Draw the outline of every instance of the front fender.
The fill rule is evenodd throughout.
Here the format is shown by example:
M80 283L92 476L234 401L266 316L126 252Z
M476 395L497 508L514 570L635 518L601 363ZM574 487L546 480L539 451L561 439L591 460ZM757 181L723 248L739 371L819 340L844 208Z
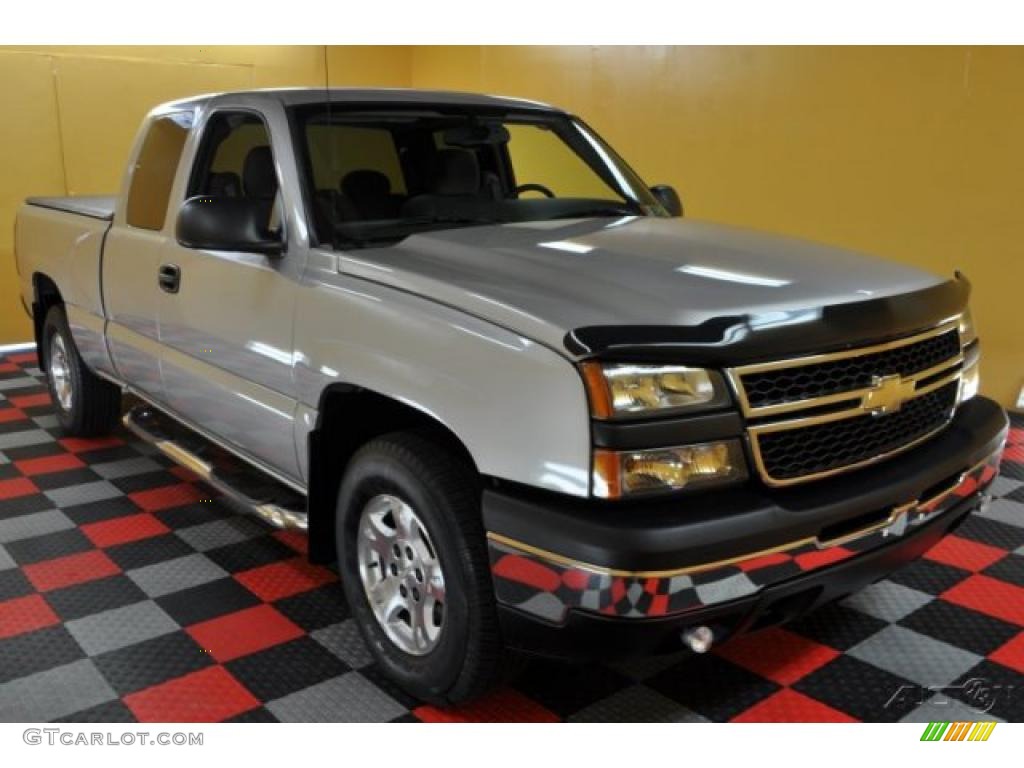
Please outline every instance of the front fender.
M550 348L488 322L418 296L353 276L322 272L315 283L308 283L298 304L295 329L296 381L301 404L314 410L325 387L339 382L362 387L420 410L446 426L462 441L482 474L576 496L589 494L590 460L590 423L583 382L570 361ZM315 418L302 419L296 439L301 451Z

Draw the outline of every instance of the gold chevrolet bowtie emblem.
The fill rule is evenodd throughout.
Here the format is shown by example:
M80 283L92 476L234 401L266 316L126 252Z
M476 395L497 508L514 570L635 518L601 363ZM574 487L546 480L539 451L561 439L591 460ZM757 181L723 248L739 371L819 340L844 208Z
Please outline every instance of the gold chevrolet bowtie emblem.
M904 381L899 374L880 376L873 377L872 386L862 397L861 408L875 415L879 415L891 413L898 411L904 402L914 396L916 385L914 381Z

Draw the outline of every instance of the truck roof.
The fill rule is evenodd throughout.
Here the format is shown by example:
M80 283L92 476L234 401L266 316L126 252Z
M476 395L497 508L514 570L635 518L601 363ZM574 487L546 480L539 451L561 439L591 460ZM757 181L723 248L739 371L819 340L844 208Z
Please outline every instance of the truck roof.
M226 98L264 99L291 106L329 101L341 104L468 106L490 107L504 109L528 109L532 111L559 112L563 111L545 103L524 99L467 92L421 89L393 88L334 88L300 87L245 90L199 95L162 104L155 111L193 106L199 106Z

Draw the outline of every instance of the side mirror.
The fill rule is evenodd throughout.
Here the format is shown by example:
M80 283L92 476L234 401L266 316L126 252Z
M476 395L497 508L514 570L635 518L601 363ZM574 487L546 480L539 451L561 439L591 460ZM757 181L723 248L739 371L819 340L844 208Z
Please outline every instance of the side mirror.
M176 224L176 238L183 247L197 249L250 252L273 256L282 255L285 246L278 235L269 231L267 227L273 202L243 198L197 196L187 200L180 209Z
M668 212L672 217L679 217L683 216L684 210L682 202L676 190L670 185L655 185L650 190L655 197Z

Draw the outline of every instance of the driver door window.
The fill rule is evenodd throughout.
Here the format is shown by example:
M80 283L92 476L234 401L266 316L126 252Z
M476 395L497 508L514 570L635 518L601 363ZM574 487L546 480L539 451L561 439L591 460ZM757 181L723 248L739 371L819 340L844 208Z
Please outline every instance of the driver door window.
M280 209L279 190L269 133L262 119L252 113L240 112L221 112L212 116L207 125L188 188L188 196L228 197L264 201L267 208L267 230L276 232L280 227Z

